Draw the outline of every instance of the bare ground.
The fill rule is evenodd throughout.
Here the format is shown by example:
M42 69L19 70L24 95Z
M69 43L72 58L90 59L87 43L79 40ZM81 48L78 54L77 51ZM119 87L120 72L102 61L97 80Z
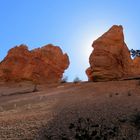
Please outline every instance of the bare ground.
M132 115L137 111L140 111L140 84L139 80L128 80L124 81L97 82L84 82L73 84L75 83L70 83L50 85L38 85L38 91L33 93L34 86L30 82L18 83L13 83L5 85L4 83L0 83L0 140L31 140L38 139L36 140L51 139L57 140L61 139L61 135L66 134L70 140L70 135L68 127L70 123L75 122L79 117L87 118L91 118L95 123L100 122L104 119L107 124L114 122L121 118L126 118ZM139 132L137 132L137 140L140 140ZM134 136L132 140L136 139Z

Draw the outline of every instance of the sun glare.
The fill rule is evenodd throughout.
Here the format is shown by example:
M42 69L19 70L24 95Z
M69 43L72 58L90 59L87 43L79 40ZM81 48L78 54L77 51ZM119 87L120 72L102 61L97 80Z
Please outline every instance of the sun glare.
M93 50L92 44L94 40L95 41L98 37L100 37L104 31L100 30L93 30L91 34L91 30L89 34L87 34L88 36L83 37L83 40L81 42L81 47L82 53L81 51L82 55L82 59L86 60L85 59L85 58L88 59L90 55Z

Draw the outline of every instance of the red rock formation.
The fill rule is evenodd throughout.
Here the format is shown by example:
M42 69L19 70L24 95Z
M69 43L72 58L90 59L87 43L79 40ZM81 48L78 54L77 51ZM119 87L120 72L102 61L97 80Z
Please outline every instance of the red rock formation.
M133 72L134 76L140 75L140 57L135 57L133 61Z
M94 81L92 73L92 70L90 66L86 71L87 77L88 75L88 80L90 81Z
M23 45L18 46L9 50L8 54L0 64L0 79L7 81L16 80L18 81L23 80L29 80L37 82L58 82L62 77L64 70L68 68L69 64L69 59L67 55L68 54L63 54L62 50L58 47L50 44L40 48L29 51L27 46Z
M89 80L94 81L100 81L117 80L121 78L126 77L132 75L132 71L133 62L130 56L130 53L124 41L123 29L122 26L113 25L109 30L96 40L93 42L92 46L94 49L89 58L90 68L88 68L86 72L89 78Z

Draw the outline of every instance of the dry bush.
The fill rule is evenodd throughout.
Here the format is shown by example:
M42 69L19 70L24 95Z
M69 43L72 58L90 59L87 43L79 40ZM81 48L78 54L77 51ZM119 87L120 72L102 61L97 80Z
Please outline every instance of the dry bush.
M132 95L130 91L128 91L127 95L130 96Z
M33 91L31 92L37 92L38 91L37 86L37 84L34 84Z
M75 77L73 81L73 83L77 83L81 82L81 81L79 77Z
M67 83L68 81L68 77L66 76L64 76L61 81L61 83Z

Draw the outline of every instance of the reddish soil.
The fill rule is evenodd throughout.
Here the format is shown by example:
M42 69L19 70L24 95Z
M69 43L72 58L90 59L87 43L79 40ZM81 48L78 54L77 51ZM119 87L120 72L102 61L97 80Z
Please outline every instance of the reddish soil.
M62 132L66 133L68 125L75 120L80 117L88 117L92 119L97 122L104 118L106 122L114 121L118 118L125 116L129 116L133 114L136 110L140 112L140 84L139 80L128 80L124 81L97 82L84 82L73 84L75 83L70 83L50 85L37 85L38 92L32 92L35 86L28 82L20 83L12 83L5 85L4 83L0 83L0 140L25 140L44 139L44 133L47 135L55 135L55 140L59 139L57 136Z

